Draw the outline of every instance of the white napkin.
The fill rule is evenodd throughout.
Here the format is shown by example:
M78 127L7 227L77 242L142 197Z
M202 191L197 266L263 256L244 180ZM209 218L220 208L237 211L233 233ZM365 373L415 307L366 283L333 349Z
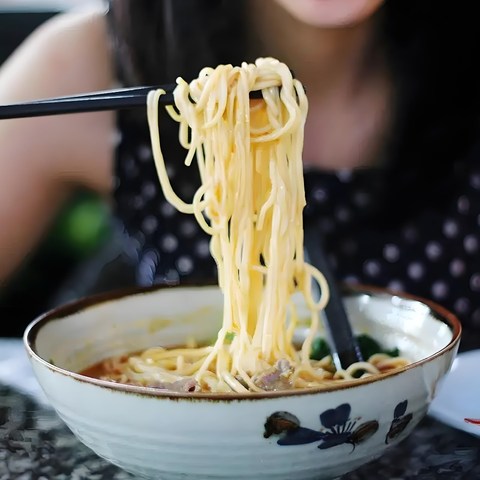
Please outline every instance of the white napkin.
M45 396L34 375L21 339L0 338L0 383L11 387L21 392L32 396L38 401L45 404L49 403Z

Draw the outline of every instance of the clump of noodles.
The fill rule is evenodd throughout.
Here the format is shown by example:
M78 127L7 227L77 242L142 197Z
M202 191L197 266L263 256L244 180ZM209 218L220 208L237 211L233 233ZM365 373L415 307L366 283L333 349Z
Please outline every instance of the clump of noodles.
M158 119L159 100L164 91L151 92L148 98L148 119L155 163L162 189L167 200L181 212L194 215L200 226L211 236L210 250L218 268L219 285L224 295L223 322L214 345L200 348L151 349L118 363L115 368L119 373L113 380L183 391L249 392L318 386L334 378L354 378L349 371L335 372L330 357L315 362L310 360L311 344L318 331L319 315L329 298L328 287L322 274L303 260L303 211L305 204L302 158L304 126L309 106L303 86L292 75L288 67L275 59L268 58L240 66L222 65L215 68L205 68L190 84L179 78L174 94L174 106L166 107L170 116L179 123L179 140L187 151L185 165L196 163L202 181L191 203L186 203L175 192L170 183L161 149ZM300 349L294 348L293 337L298 318L291 296L297 291L303 294L311 315L309 332ZM320 285L321 297L316 303L310 294L312 279ZM380 372L376 366L367 363L358 367L369 373ZM251 91L260 91L264 100L250 100Z
M328 288L322 274L304 262L302 213L305 203L302 160L303 134L308 105L303 86L293 78L287 66L274 59L259 59L255 64L227 65L202 69L198 78L189 84L180 78L174 93L175 107L166 108L172 117L179 122L180 143L187 149L185 164L190 165L195 158L200 173L201 183L190 205L177 196L170 184L161 150L158 121L158 104L162 91L152 92L148 99L148 115L155 161L161 185L167 200L181 212L193 214L202 228L211 235L210 250L218 268L219 284L224 296L223 324L213 348L194 359L186 352L189 361L180 368L172 368L171 362L180 358L175 350L162 352L161 362L165 362L170 375L193 376L199 384L215 391L233 390L237 392L262 390L254 380L255 376L276 367L279 361L286 361L291 367L288 371L289 378L301 377L303 371L315 379L316 373L309 360L310 346L318 325L318 314L328 299ZM298 290L303 292L312 313L312 326L301 352L297 352L292 343L296 317L290 297ZM311 276L319 282L323 295L317 304L310 296ZM250 91L262 90L263 101L250 101ZM285 322L289 313L290 323Z

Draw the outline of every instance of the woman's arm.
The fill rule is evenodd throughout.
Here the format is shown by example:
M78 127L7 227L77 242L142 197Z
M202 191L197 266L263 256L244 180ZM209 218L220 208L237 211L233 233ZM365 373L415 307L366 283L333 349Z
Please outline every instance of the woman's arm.
M110 192L114 117L112 111L14 120L0 120L0 286L34 247L46 229L59 207L75 186L83 186L104 194ZM32 34L0 69L0 104L39 98L64 95L109 88L112 83L112 70L103 11L62 14L49 21Z

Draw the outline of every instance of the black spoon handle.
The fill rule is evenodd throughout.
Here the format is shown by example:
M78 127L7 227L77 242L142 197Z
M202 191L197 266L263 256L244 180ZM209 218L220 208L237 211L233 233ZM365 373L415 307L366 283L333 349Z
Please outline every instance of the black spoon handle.
M332 356L337 369L346 368L352 364L363 360L359 347L350 324L336 280L333 275L327 258L320 240L321 237L317 227L314 224L305 226L305 237L304 242L307 261L323 273L328 284L330 292L330 297L325 309L323 318L327 335L327 340L332 351ZM314 299L320 299L320 294L319 287L315 281L312 286Z

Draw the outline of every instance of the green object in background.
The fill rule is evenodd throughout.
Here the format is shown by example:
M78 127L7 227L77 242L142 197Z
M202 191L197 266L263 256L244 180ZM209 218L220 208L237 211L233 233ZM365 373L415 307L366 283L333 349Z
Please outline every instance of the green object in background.
M51 307L51 300L79 266L93 256L111 239L111 218L108 206L102 199L90 193L82 191L76 194L60 212L48 234L37 248L26 259L23 265L4 288L0 289L0 319L14 317L15 322L3 322L0 326L0 336L21 336L26 325L34 318Z
M94 252L108 239L110 232L110 212L104 201L93 195L86 193L82 193L62 212L57 221L54 229L50 237L51 241L64 250L68 250L76 257L80 260L89 256Z

